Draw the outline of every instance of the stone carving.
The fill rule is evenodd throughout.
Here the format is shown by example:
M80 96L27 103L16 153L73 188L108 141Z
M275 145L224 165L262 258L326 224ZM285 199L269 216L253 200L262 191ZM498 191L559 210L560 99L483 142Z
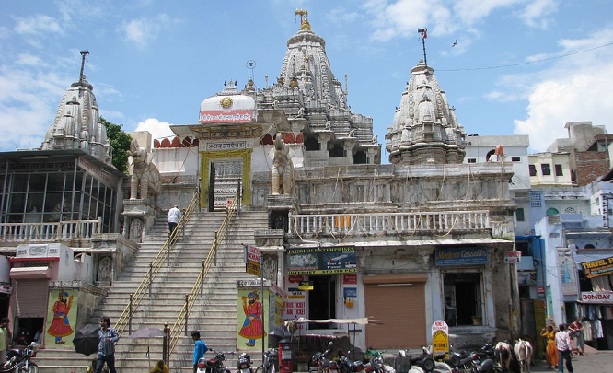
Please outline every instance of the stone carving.
M274 140L274 151L272 173L272 194L290 194L292 187L292 166L291 161L288 156L289 150L283 141L283 134L278 132Z
M105 257L99 261L98 270L98 281L111 281L112 279L112 259L109 257Z
M138 243L142 242L143 226L143 222L142 220L137 218L133 218L130 224L130 233L129 238Z
M152 163L150 158L145 149L140 148L136 140L133 139L128 154L132 158L131 181L131 190L130 199L147 199L151 188L155 194L159 193L160 176L156 166Z

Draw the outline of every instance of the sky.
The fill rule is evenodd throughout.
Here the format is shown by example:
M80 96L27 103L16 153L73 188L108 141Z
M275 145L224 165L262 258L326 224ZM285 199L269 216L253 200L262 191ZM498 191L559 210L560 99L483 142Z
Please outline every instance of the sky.
M124 131L150 131L155 139L172 135L168 125L197 123L201 101L222 90L225 81L234 80L242 88L251 76L259 89L274 81L280 72L288 40L299 30L300 20L294 10L305 8L313 31L325 40L332 73L348 90L348 102L353 112L374 118L374 131L382 148L382 163L388 163L384 137L410 76L410 69L424 58L419 28L426 28L425 50L428 63L467 134L492 135L529 134L529 153L542 152L556 139L568 137L565 122L589 121L613 131L613 0L265 0L207 1L117 0L0 0L0 151L39 147L52 122L65 90L79 78L82 50L89 51L84 69L88 80L93 86L102 118L121 125Z

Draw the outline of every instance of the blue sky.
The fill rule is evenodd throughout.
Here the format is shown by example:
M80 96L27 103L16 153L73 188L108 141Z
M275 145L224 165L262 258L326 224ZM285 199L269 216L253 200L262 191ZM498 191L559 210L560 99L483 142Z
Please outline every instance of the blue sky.
M168 1L64 0L0 0L0 127L3 139L0 151L38 147L52 122L64 90L78 79L81 60L80 50L90 51L84 71L94 89L102 116L129 131L148 130L156 137L168 136L168 124L198 123L199 103L222 89L225 80L236 80L241 88L252 75L258 88L277 79L289 38L299 30L299 18L294 15L296 8L307 9L312 30L324 39L333 74L344 84L347 73L349 102L354 112L374 117L374 130L383 146L383 162L387 162L384 137L410 75L410 70L423 56L418 28L428 28L427 59L466 133L483 135L530 134L531 152L544 151L555 138L566 137L565 121L591 121L613 133L613 2L609 0L392 0L311 0ZM256 61L253 70L246 67L249 60Z

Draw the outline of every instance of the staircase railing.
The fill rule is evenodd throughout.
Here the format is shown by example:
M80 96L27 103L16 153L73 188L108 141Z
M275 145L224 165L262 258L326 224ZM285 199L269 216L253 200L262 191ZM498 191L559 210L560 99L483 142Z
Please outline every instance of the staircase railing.
M191 292L185 296L185 303L179 314L177 319L170 329L169 336L168 356L171 356L173 351L177 345L182 335L187 335L188 331L188 325L189 315L198 293L201 293L203 284L211 266L214 263L217 250L226 237L228 226L230 222L238 213L240 200L240 188L238 194L238 196L232 200L231 204L227 205L226 215L218 231L215 232L215 237L210 250L206 258L202 263L202 268L200 273L193 285Z
M170 235L155 257L137 289L130 296L130 300L119 317L115 325L116 332L121 333L127 329L130 335L132 331L132 314L138 307L143 299L146 295L150 296L150 287L157 274L164 264L168 264L170 253L174 250L177 239L182 236L186 225L192 214L199 204L199 194L197 191L193 197L188 206L181 215L178 225Z

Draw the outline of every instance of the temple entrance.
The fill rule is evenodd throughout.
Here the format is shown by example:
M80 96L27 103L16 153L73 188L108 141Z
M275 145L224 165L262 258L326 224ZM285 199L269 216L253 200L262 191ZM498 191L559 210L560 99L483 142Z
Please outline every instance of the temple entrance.
M228 198L233 198L237 195L237 190L240 190L241 206L249 205L251 200L251 183L250 179L251 159L252 148L242 149L219 151L206 151L201 153L201 184L200 202L202 207L209 211L220 211L225 210Z
M242 180L243 160L239 158L237 159L225 159L215 160L210 163L210 171L208 205L209 211L222 211L226 209L227 201L236 197L238 191L242 191ZM242 193L238 195L243 196Z

